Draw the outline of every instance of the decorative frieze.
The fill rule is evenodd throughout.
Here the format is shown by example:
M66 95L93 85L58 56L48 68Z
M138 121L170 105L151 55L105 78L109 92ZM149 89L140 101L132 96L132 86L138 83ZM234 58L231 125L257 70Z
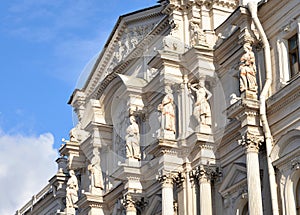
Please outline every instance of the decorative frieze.
M114 67L119 63L126 58L129 53L136 47L141 40L145 38L145 36L149 34L153 29L155 25L155 23L151 23L149 24L145 24L143 25L130 27L125 29L121 37L115 44L115 47L113 55L111 59L112 59L106 70L106 74L107 74L111 73Z

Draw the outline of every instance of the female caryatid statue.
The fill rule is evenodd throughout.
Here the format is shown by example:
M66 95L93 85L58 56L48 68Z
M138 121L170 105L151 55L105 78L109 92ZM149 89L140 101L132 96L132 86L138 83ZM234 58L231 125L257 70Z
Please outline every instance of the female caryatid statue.
M205 83L204 79L200 79L199 82L191 85L191 89L196 92L196 100L194 108L193 114L197 120L200 126L201 125L206 125L211 126L211 110L208 101L212 95L205 87Z
M170 86L166 86L166 94L163 99L161 103L160 105L159 103L158 109L161 113L162 114L161 121L163 131L169 131L174 133L174 135L176 131L175 124L175 113L174 102L174 98L172 94L172 90L171 90Z
M243 48L244 48L245 53L242 56L240 60L240 68L239 66L240 74L240 91L243 92L247 90L255 92L257 92L256 70L255 59L255 57L251 46L249 42L245 43Z
M126 132L127 133L125 137L126 143L126 158L133 158L139 160L141 159L140 144L140 139L139 128L138 124L137 124L134 116L130 116L130 124L127 129Z
M93 157L91 160L91 164L88 165L88 170L90 171L91 175L91 191L93 194L93 191L99 189L103 190L104 186L103 185L103 179L102 172L100 164L100 158L98 148L94 148L93 151Z
M70 177L67 182L66 195L66 207L69 208L77 208L77 205L75 204L78 200L78 181L73 170L71 170L69 171Z

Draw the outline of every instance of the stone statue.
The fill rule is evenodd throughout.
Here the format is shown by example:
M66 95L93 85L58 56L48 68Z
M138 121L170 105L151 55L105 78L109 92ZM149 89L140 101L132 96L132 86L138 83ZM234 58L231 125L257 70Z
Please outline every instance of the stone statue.
M211 126L211 110L208 101L212 95L205 87L205 80L201 78L200 78L199 82L191 85L191 89L196 92L196 100L194 109L193 114L197 120L199 124Z
M200 28L199 23L194 22L190 22L189 29L190 27L190 39L191 37L190 42L192 46L200 45L198 44L202 43L200 44L206 44L206 40L203 30Z
M91 164L88 165L88 170L90 171L91 175L91 192L93 192L93 188L98 188L102 190L104 189L103 182L102 169L101 171L100 160L99 152L98 148L94 148L93 151L93 157L91 160Z
M130 116L130 123L131 123L128 127L126 131L127 135L125 136L126 142L126 157L128 158L132 158L140 160L141 159L140 144L140 137L138 124L137 124L134 116Z
M174 102L174 98L172 94L172 90L171 90L170 86L166 86L166 94L163 99L161 103L160 105L159 103L158 109L161 113L162 114L161 123L162 129L165 130L173 132L174 134L176 133L175 122L175 115Z
M71 170L69 171L70 177L67 182L66 195L66 205L67 209L70 208L77 208L77 205L75 204L78 200L78 181L73 170Z
M250 43L246 42L243 47L245 52L242 56L240 60L240 68L239 66L240 74L240 91L243 92L246 90L257 92L256 72L255 57L251 47Z

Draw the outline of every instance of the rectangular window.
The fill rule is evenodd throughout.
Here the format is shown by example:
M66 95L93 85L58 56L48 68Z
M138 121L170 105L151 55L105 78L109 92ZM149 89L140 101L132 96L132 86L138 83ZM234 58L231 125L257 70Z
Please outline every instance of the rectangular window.
M296 76L299 72L300 63L299 62L299 49L298 40L298 36L297 34L288 39L289 56L290 72L290 78L292 78Z

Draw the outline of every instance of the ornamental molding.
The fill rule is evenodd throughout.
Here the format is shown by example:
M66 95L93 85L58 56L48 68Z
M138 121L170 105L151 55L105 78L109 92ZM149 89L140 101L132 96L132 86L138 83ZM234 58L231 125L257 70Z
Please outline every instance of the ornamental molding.
M275 95L268 99L267 103L268 105L268 114L270 115L275 114L282 109L287 107L291 103L297 101L300 96L300 91L294 92L294 89L287 93L289 94L282 97L280 97ZM295 86L300 86L295 83L294 87ZM297 79L300 80L300 78ZM288 87L287 85L286 87ZM283 88L282 90L284 90ZM283 99L285 100L282 100Z
M259 135L253 134L249 132L245 133L247 134L242 135L240 140L238 140L239 145L245 146L247 151L248 152L252 152L250 151L257 152L259 151L259 148L264 140L264 137Z
M182 186L182 184L185 180L186 179L183 173L181 172L171 172L163 173L163 171L161 171L157 177L158 182L162 183L163 187L165 185L171 185L175 184L178 187Z
M184 10L188 7L195 5L200 6L205 6L209 8L213 7L214 6L219 6L228 8L233 9L237 8L239 5L239 0L188 0L184 1L176 0L169 0L169 4L167 8L164 10L166 10L165 13L170 13L170 10Z
M204 181L208 182L216 180L222 176L222 171L221 173L220 168L214 165L200 165L198 166L189 172L189 176L191 179L195 179L199 181L199 182Z
M137 56L132 56L133 52L143 53L144 50L139 50L139 47L143 47L145 44L143 41L149 42L165 28L166 24L163 20L165 19L165 15L162 14L159 7L153 7L149 12L145 11L146 16L142 14L142 18L139 18L124 16L120 18L118 23L115 28L114 33L108 40L106 45L106 49L101 53L94 66L93 71L90 75L89 80L86 81L87 85L85 86L87 95L92 94L96 86L109 74L114 71L116 67L120 67L118 66L129 59L127 58L133 58ZM152 23L146 22L149 17L152 19ZM139 24L138 22L144 22Z

